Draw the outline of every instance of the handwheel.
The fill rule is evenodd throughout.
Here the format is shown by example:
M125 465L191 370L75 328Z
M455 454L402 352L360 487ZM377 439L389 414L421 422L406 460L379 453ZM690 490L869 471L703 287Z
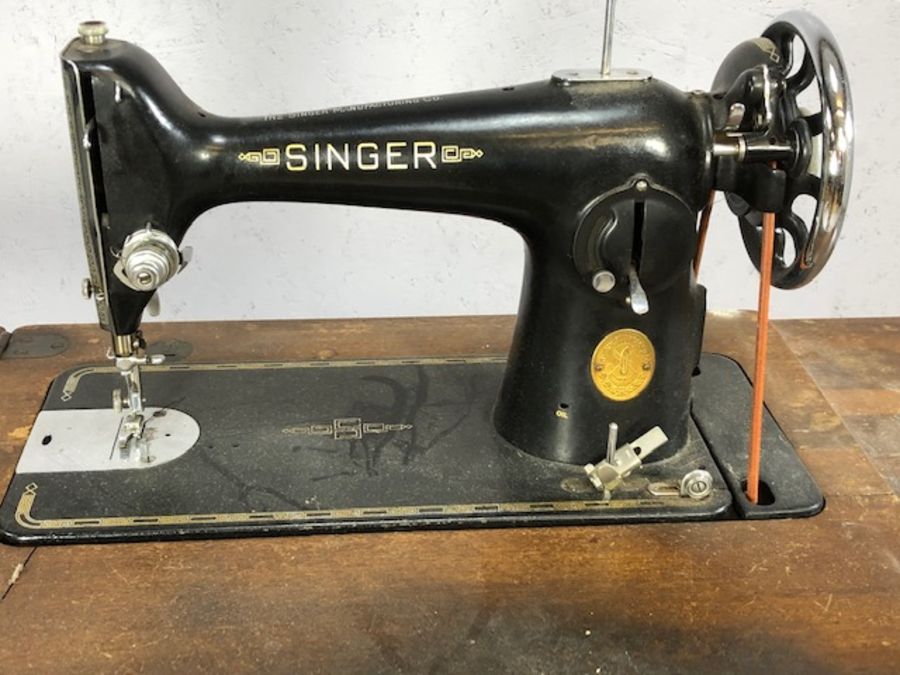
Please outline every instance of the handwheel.
M808 13L798 11L781 15L762 35L773 43L779 54L770 61L773 86L781 88L774 97L778 125L794 146L799 160L784 168L787 174L784 202L776 218L776 235L772 280L774 286L786 289L799 287L811 281L828 261L840 233L849 197L853 148L853 121L851 97L845 65L833 35L819 19ZM729 204L738 216L745 247L755 265L759 268L762 213L749 207L734 195L729 195ZM813 85L818 88L820 111L811 113L802 109L798 101L800 94ZM811 216L797 213L797 201L805 195L815 200L815 213ZM795 40L802 42L805 52L799 67L795 67ZM793 255L786 246L786 237L791 239Z

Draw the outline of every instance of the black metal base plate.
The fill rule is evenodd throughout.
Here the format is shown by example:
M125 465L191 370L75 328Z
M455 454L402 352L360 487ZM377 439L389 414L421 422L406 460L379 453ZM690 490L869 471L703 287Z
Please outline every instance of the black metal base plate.
M749 505L741 491L747 443L750 386L741 368L719 355L704 355L694 386L693 423L688 444L669 460L647 464L607 501L589 485L580 467L538 459L506 444L493 429L491 414L505 362L495 358L246 364L175 364L146 369L143 380L148 405L178 409L191 415L200 426L200 439L183 455L167 463L140 469L15 474L0 508L0 536L9 542L30 544L215 537L424 528L665 521L802 516L815 514L825 505L821 493L768 412L764 427L764 495L769 504ZM109 367L89 366L62 373L51 385L43 410L105 408L121 377ZM714 490L706 500L694 500L666 493L689 470L704 467L714 475ZM604 438L598 438L598 456L603 453Z

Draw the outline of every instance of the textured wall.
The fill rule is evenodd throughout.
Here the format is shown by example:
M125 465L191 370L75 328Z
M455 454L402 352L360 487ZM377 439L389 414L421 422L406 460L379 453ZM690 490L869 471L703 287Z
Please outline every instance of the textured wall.
M100 18L109 22L112 36L134 41L152 52L199 105L222 114L252 115L451 92L541 79L559 67L593 65L599 59L602 12L599 0L469 0L214 2L0 2L0 323L8 328L30 323L94 320L92 305L79 299L79 281L86 274L57 56L81 19ZM163 320L417 315L513 312L517 306L523 247L515 234L494 224L460 217L299 204L243 204L218 208L201 216L185 241L196 249L192 266L163 289ZM900 212L898 114L900 52L891 38L900 26L900 4L895 0L796 0L640 2L619 1L614 63L642 67L683 89L706 88L725 53L740 40L757 35L780 12L800 6L825 18L839 39L853 79L858 136L856 171L846 231L828 269L809 288L773 294L775 316L830 316L900 314L900 233L889 214ZM755 305L755 274L744 252L736 225L722 204L715 217L703 274L712 308L743 308Z

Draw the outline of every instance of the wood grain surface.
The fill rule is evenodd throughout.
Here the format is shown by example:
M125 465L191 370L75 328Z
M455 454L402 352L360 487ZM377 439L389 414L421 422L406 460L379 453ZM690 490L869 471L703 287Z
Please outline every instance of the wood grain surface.
M0 603L0 670L11 672L186 672L194 671L487 673L893 672L900 663L900 504L890 481L896 481L896 390L900 379L899 322L778 323L787 338L771 335L768 404L820 483L828 503L822 515L803 520L425 532L39 548L0 547L0 582L21 570ZM191 343L190 361L236 361L442 354L503 354L508 347L513 319L507 316L400 320L147 324L147 340L178 339ZM68 338L70 347L59 356L0 360L0 481L7 482L50 380L73 364L102 361L107 336L89 325L21 328L26 333L57 332ZM752 370L754 323L751 313L710 316L705 348L732 355Z
M870 319L779 322L779 327L829 402L882 475L891 485L895 493L900 495L900 318L887 319Z

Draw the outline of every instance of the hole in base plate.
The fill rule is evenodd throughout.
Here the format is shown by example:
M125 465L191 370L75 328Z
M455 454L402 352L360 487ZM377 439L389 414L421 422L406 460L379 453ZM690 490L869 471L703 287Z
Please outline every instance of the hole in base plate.
M765 481L761 480L760 479L758 489L758 497L757 506L768 506L775 503L775 496L771 489ZM747 486L747 481L745 478L741 483L741 488L745 495L746 494Z

